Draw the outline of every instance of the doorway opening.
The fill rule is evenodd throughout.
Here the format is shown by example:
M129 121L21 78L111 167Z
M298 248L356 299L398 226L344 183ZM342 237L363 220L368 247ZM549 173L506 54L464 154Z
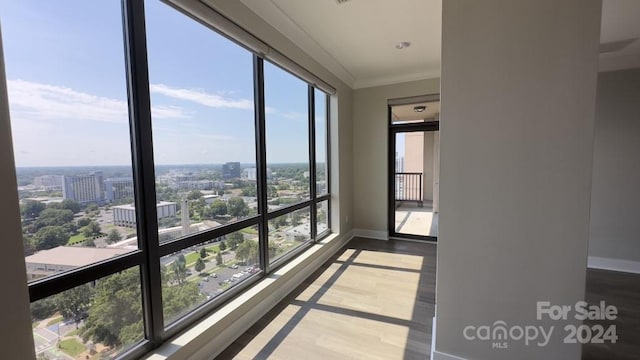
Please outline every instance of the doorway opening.
M439 94L419 97L389 100L389 236L394 237L436 241L438 236L439 188L439 123L440 105Z

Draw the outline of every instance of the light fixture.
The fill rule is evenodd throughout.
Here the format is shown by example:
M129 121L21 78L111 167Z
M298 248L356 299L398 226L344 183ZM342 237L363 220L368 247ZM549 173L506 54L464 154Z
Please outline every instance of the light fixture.
M403 49L407 48L411 46L411 42L405 41L401 42L400 42L395 45L396 49Z
M419 112L417 113L424 112L426 110L426 106L422 105L418 106L416 106L413 108L414 112Z

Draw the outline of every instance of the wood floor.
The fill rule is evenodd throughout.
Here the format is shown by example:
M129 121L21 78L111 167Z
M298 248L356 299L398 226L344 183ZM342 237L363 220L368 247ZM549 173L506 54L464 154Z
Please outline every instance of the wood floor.
M435 299L436 244L399 241L384 241L355 238L223 352L216 359L299 359L304 360L325 359L379 359L383 360L404 359L429 359ZM619 341L615 344L587 344L583 346L583 360L640 360L640 275L636 274L589 269L587 273L586 301L596 305L602 300L617 307L620 315L614 322L597 322L603 325L616 324ZM585 322L588 326L597 324Z
M627 273L593 269L587 269L586 300L589 304L598 305L601 301L605 301L607 305L615 305L618 311L618 319L611 321L584 321L587 325L592 326L598 324L602 325L606 328L610 325L615 325L619 340L614 344L609 343L599 344L584 344L582 360L598 360L602 359L611 360L635 360L640 359L640 274Z
M430 352L432 319L434 315L435 293L436 245L431 244L401 241L384 241L355 238L256 324L224 351L217 359L368 359L392 360L397 359L428 359Z

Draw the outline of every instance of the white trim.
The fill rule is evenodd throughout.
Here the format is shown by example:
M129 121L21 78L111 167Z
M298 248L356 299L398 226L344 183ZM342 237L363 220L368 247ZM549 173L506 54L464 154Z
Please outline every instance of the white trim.
M442 352L438 351L434 351L431 359L434 360L467 360L467 359Z
M640 274L640 262L636 261L608 258L589 256L588 259L588 267L591 268L607 270L625 272Z
M429 71L414 73L408 73L396 75L361 79L356 79L353 84L353 89L357 89L380 86L389 85L414 81L429 79L440 78L440 69L434 69Z
M383 231L366 229L353 229L354 238L355 237L361 237L379 240L383 240L385 241L389 240L388 233L387 231Z
M281 34L327 69L351 88L356 78L338 61L325 49L279 7L273 1L254 1L240 0L244 5L272 26Z
M434 359L435 346L436 340L435 342L436 336L436 318L437 317L433 316L432 321L431 341L430 358L430 359Z

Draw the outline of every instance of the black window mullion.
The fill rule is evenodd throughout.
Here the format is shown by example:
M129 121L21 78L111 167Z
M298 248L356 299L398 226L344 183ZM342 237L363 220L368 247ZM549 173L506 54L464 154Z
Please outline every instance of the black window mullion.
M317 241L317 221L316 176L316 152L315 129L315 101L314 92L315 90L313 86L309 85L308 88L308 117L309 129L308 133L309 139L309 158L310 164L309 173L311 206L310 211L310 236L313 241Z
M145 17L143 1L133 0L123 0L123 14L125 33L125 45L129 112L130 120L133 172L135 194L137 231L139 247L144 253L141 269L144 320L146 337L155 347L161 343L164 325L163 321L160 265L154 167L152 135L152 126L145 28Z
M253 55L254 85L254 97L255 127L257 186L257 195L258 209L261 217L259 224L259 255L261 268L265 275L269 270L268 247L268 218L267 220L268 209L267 196L268 196L267 173L266 146L265 100L264 97L264 60L256 55Z
M327 194L330 198L331 190L331 138L330 129L331 131L330 122L330 96L327 94L325 94L325 145L325 154L326 158L325 163L325 173ZM327 210L326 217L327 227L328 231L331 231L331 203L329 198L327 198Z

